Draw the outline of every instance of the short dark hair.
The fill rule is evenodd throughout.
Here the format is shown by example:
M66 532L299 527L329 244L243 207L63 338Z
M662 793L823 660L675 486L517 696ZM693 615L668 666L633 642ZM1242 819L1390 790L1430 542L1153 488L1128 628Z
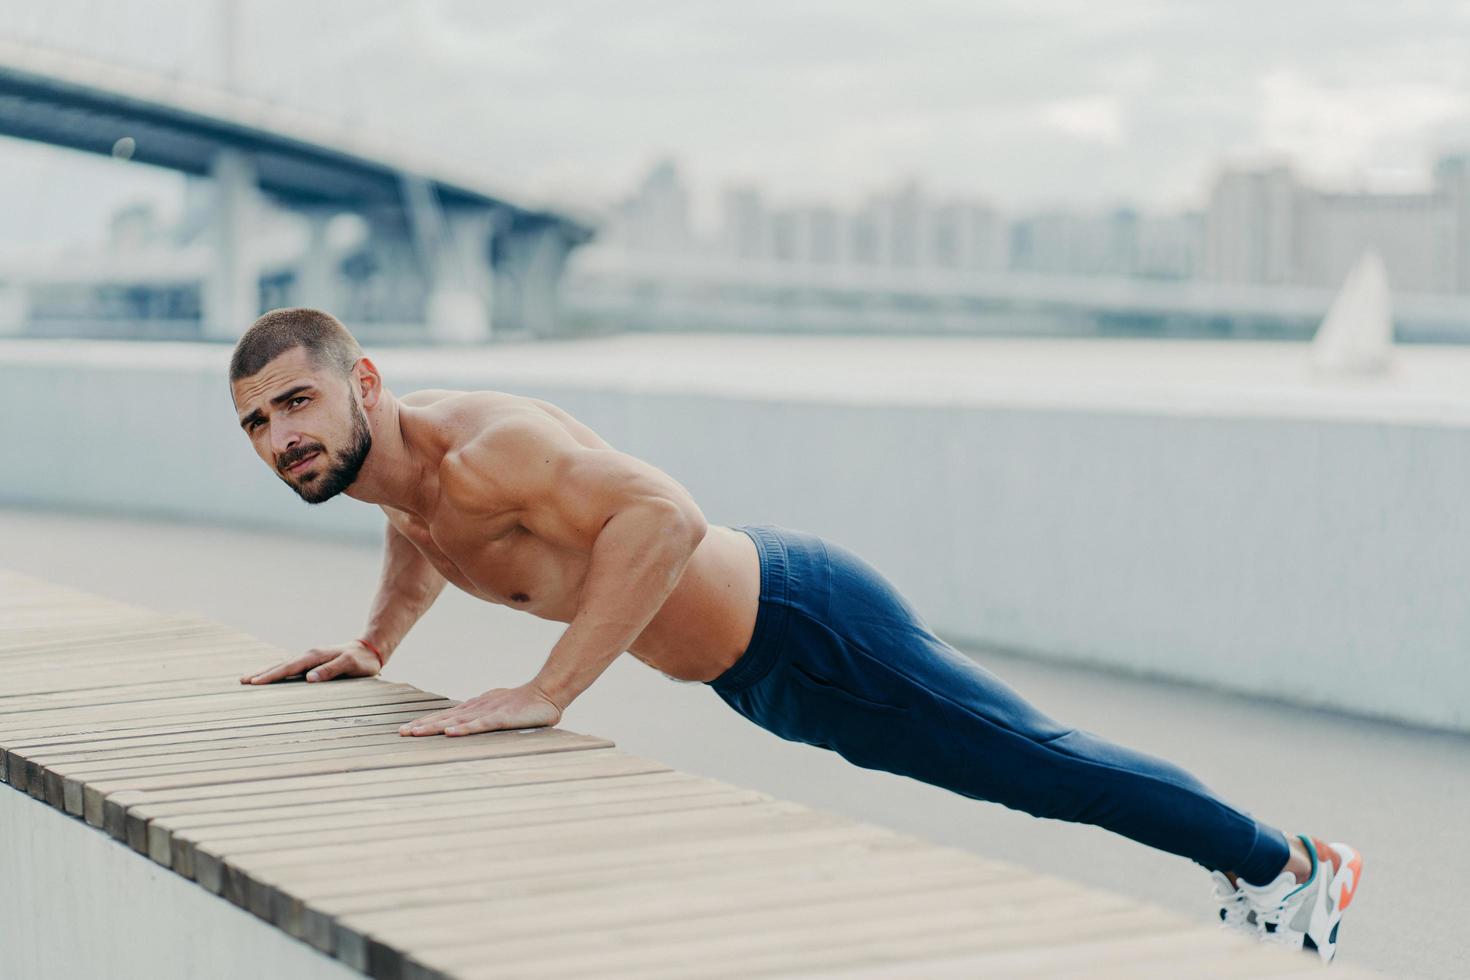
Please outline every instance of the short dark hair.
M231 359L229 379L231 383L259 372L272 360L294 347L305 347L317 369L330 368L345 376L351 372L353 366L364 354L357 341L340 321L329 313L311 308L296 307L271 310L258 318L247 330L237 343Z

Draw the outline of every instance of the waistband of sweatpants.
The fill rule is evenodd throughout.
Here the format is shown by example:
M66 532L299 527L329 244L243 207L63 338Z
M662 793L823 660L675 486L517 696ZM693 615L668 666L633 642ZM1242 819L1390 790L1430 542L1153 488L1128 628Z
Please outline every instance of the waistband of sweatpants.
M760 596L756 621L750 642L740 658L720 675L706 683L719 691L729 693L745 689L761 680L778 660L790 616L789 593L789 557L786 545L777 528L771 525L742 525L734 527L752 538L758 550L760 570Z

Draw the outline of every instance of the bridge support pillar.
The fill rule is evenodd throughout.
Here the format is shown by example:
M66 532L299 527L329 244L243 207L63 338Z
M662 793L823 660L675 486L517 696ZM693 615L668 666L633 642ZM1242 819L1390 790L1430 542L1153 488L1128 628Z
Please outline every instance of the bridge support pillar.
M427 332L435 340L452 343L480 343L489 339L492 325L488 297L482 293L476 267L483 264L483 247L477 255L475 241L483 243L483 228L478 239L475 234L475 225L489 221L485 216L444 210L432 184L418 175L402 174L401 182L406 213L427 285L427 297L425 313Z
M492 313L493 280L489 272L487 241L494 213L481 210L448 210L443 213L443 229L434 278L431 282L427 313L430 332L436 339L461 343L479 343L489 340L495 323Z
M300 305L317 309L331 311L337 302L337 295L335 266L337 257L332 248L327 230L336 212L312 207L301 212L308 229L308 243L299 270L296 294Z
M571 245L553 223L539 221L526 226L503 229L495 238L493 251L495 276L494 313L496 323L533 336L541 337L555 335L559 321L558 286Z
M260 267L253 253L252 233L260 205L254 164L248 154L232 147L216 152L211 168L215 197L212 234L215 259L205 284L202 334L206 339L233 340L242 335L260 312Z

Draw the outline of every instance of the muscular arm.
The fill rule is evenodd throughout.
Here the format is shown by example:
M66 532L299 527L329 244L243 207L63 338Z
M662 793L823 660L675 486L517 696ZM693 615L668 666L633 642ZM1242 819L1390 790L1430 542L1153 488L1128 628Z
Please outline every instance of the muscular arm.
M289 659L256 674L247 674L241 678L241 683L258 684L270 683L306 670L307 681L324 681L339 677L362 677L377 674L409 629L434 601L446 581L405 537L389 524L380 586L373 603L366 632L360 637L381 652L381 657L357 639L346 643L313 648L298 657Z
M364 638L381 651L384 664L410 629L433 603L445 586L446 580L410 541L390 523L386 525L386 538L380 584L372 605Z
M455 467L469 480L494 481L496 496L518 506L522 525L547 541L591 553L576 613L532 683L563 711L635 640L670 595L707 529L705 518L685 488L659 469L616 450L583 447L553 420L525 417L510 421L463 449Z

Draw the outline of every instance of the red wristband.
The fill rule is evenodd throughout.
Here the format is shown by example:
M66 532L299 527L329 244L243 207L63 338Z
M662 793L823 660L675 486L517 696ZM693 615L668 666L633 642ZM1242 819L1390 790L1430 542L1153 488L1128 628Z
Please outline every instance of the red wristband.
M379 661L380 667L385 666L385 660L381 652L374 646L365 639L359 638L357 641L375 654Z

